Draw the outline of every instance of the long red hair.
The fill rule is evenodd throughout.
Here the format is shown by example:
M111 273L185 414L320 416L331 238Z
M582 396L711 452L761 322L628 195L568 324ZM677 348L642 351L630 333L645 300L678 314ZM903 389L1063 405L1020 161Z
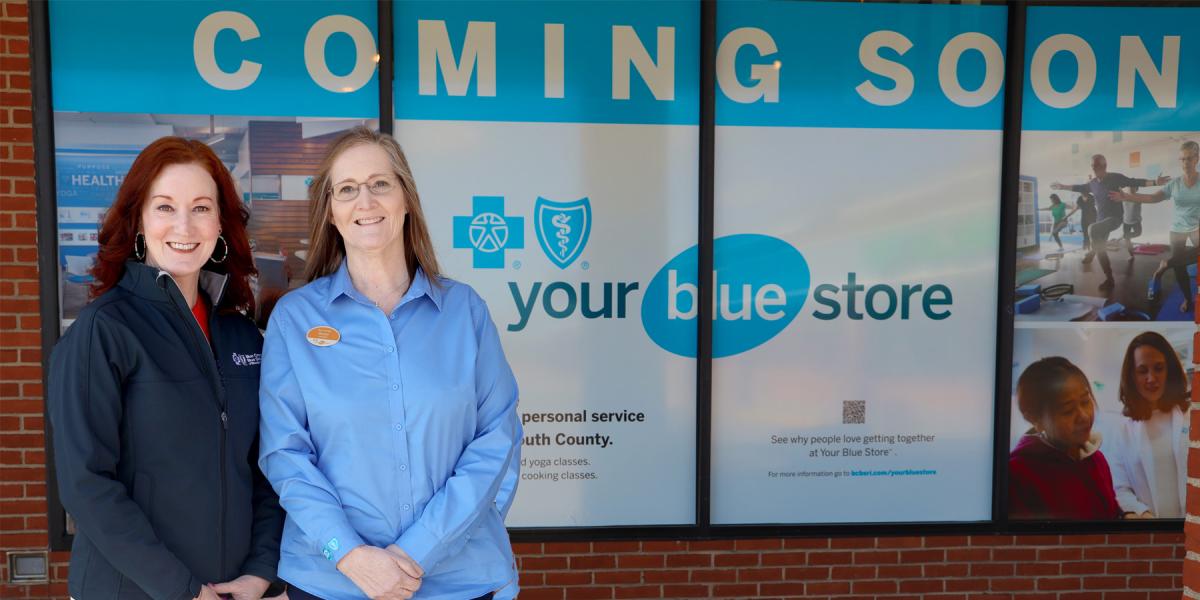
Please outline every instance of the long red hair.
M99 250L96 261L90 272L95 279L89 292L95 297L114 287L124 275L126 261L133 257L135 236L141 230L141 215L151 186L166 166L177 164L198 164L207 171L217 185L221 232L228 246L228 257L221 263L207 262L204 269L229 275L223 298L217 309L222 312L246 311L253 315L255 303L248 278L256 272L246 230L249 214L238 195L231 174L210 147L199 141L169 135L152 142L137 156L118 191L112 206L108 209L98 235Z

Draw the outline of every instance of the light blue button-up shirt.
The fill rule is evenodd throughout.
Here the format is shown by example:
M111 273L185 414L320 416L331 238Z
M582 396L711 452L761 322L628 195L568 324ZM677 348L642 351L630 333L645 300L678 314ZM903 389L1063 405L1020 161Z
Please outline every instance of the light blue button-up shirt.
M387 315L353 287L344 261L338 270L282 297L273 311L265 338L261 376L260 467L273 485L286 512L278 575L305 591L329 600L361 599L364 593L334 566L349 551L362 544L384 547L395 542L426 570L415 598L464 600L495 591L498 598L513 598L517 591L517 576L503 517L511 505L518 477L521 429L517 413L518 390L485 302L467 285L442 278L435 287L419 268L396 310ZM308 335L312 328L331 327L340 335L335 343Z

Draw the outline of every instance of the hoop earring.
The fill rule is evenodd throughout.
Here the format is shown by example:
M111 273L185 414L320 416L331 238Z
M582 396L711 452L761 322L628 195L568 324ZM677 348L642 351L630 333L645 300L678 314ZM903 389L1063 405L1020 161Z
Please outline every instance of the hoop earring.
M144 261L146 254L146 242L144 234L141 232L137 232L133 245L133 256L140 261Z
M222 235L218 235L218 241L220 242L223 249L219 259L216 256L216 250L210 258L210 262L217 264L223 263L228 257L230 252L228 243Z

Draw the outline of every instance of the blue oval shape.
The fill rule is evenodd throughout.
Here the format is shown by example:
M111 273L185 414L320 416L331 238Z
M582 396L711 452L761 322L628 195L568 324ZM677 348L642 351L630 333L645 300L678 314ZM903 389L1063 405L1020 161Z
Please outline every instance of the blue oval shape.
M713 357L718 358L739 354L764 343L779 333L798 315L809 293L810 273L806 260L798 250L781 239L759 234L737 234L714 239L714 306ZM693 246L668 261L649 283L643 296L641 311L643 327L652 341L665 350L681 356L696 357L698 289L697 281L698 246Z

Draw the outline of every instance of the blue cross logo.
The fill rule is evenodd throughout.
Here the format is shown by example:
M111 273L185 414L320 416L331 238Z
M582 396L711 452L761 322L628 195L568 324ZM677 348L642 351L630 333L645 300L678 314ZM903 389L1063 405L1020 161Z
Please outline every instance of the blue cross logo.
M472 200L472 214L468 216L454 216L453 221L453 247L462 249L469 248L473 249L472 264L473 268L482 269L494 269L505 268L504 250L509 249L524 249L524 217L504 215L504 198L500 196L474 196Z

